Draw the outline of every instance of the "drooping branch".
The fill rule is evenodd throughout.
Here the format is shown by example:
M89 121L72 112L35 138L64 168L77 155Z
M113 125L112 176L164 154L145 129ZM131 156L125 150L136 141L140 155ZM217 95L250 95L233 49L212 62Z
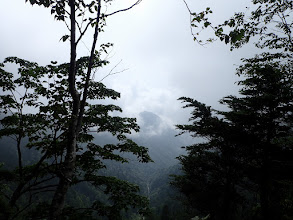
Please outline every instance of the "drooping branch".
M196 41L199 45L203 46L207 44L208 43L204 43L200 40L199 40L197 36L201 31L197 32L199 33L194 33L193 30L194 25L193 24L193 20L194 12L193 14L189 6L186 1L187 0L183 0L184 3L190 15L190 32L195 42ZM213 28L210 24L210 26L214 31L214 26Z

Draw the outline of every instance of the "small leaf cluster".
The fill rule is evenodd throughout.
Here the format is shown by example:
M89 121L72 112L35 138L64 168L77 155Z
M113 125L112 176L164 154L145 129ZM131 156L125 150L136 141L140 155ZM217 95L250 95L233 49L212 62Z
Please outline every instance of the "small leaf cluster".
M293 49L292 34L292 15L293 5L292 1L284 0L275 0L271 1L257 0L252 1L253 6L252 7L257 9L251 11L250 16L243 12L236 12L233 17L216 26L209 21L208 15L212 13L209 7L205 11L198 13L192 13L193 18L191 22L191 26L196 28L201 27L201 30L193 36L198 36L202 29L211 28L217 38L226 43L231 45L231 50L239 48L250 41L253 37L258 36L256 47L261 48L279 49L288 52L292 53ZM215 41L215 38L211 38L206 41L211 42ZM204 42L196 37L194 39L202 43ZM250 7L246 7L247 11Z

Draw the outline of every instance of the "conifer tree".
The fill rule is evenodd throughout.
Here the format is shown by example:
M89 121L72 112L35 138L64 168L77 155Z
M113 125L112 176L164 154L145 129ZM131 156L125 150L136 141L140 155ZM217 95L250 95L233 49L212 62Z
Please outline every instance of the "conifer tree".
M223 98L220 102L228 106L230 111L217 111L195 100L188 98L179 98L187 103L184 108L189 107L193 108L191 120L192 124L176 126L184 133L189 132L195 137L201 137L207 140L201 143L186 147L188 154L178 157L185 175L175 177L173 183L188 199L190 205L204 215L211 214L212 219L245 219L241 213L230 213L240 207L244 210L245 196L242 192L255 193L261 200L255 200L248 211L251 216L245 214L247 219L251 219L254 214L252 210L260 204L262 219L281 219L286 213L282 212L284 202L292 199L292 195L286 195L278 199L276 195L281 195L276 189L281 186L279 181L290 180L290 174L293 160L287 156L292 154L292 112L293 88L292 71L293 65L291 57L264 54L251 59L245 59L243 64L238 70L237 74L245 79L238 81L241 88L238 96L230 96ZM254 188L252 182L259 187Z

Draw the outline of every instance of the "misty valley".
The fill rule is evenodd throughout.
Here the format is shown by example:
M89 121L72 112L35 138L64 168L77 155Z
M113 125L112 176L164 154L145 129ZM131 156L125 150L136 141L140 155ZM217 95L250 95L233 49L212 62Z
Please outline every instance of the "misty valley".
M141 112L140 117L142 122L141 131L138 136L134 136L133 140L140 145L148 146L149 152L153 162L146 164L139 163L134 156L128 153L122 153L123 156L129 159L129 163L121 163L109 160L102 161L107 166L99 171L99 175L113 176L137 185L140 187L140 194L147 197L150 201L150 207L152 211L152 219L175 219L185 215L179 210L182 208L176 197L176 192L169 184L170 179L169 175L174 174L179 174L180 172L178 161L175 158L180 154L185 152L180 147L187 144L186 139L174 137L177 133L174 128L168 126L156 115L150 112ZM97 199L107 200L102 192L87 184L80 184L73 187L69 193L67 200L68 204L79 207L85 207L89 206ZM2 138L0 142L1 148L0 162L4 164L3 169L14 170L17 166L17 153L14 141L9 138ZM39 151L25 149L28 140L24 139L22 146L24 150L22 153L24 164L28 166L33 164L40 156ZM111 134L104 133L95 136L95 144L102 145L117 142ZM138 217L131 212L123 214L123 219L137 219ZM40 202L47 199L46 196L40 198L36 201ZM83 219L82 216L77 219ZM50 194L46 195L50 198Z
M0 62L0 220L232 220L293 220L293 0L249 0L241 2L227 0L207 2L180 0L169 0L168 4L155 0L136 0L126 1L104 0L26 0L22 2L2 0L0 10L0 18L2 26ZM181 22L187 17L187 29ZM108 40L117 43L117 50ZM56 36L60 41L52 43Z

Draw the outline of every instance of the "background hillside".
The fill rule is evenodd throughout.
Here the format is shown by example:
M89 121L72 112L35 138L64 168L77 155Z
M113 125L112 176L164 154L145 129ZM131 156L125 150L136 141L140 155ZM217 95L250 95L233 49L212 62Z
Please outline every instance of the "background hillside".
M180 166L176 158L179 154L184 154L184 150L181 147L186 145L192 141L188 136L175 136L179 133L175 129L162 120L159 116L151 112L141 112L138 118L138 123L142 131L129 136L138 144L147 147L153 162L149 163L139 163L134 155L124 153L123 156L129 159L130 162L122 164L111 160L105 161L107 168L99 171L101 175L114 176L138 185L140 189L141 194L149 198L152 214L148 219L162 219L160 218L175 219L176 214L180 220L181 205L176 199L177 195L173 187L169 186L170 174L180 174ZM97 190L86 184L74 186L66 200L71 204L82 206L88 205L98 197L104 197ZM15 141L6 137L0 140L1 151L0 160L4 163L4 167L11 169L17 166L17 154L15 146ZM102 145L116 142L115 138L111 134L103 133L95 136L95 144ZM23 148L23 156L25 164L33 163L39 156L38 152ZM126 219L133 218L126 214ZM22 145L25 146L26 141L23 141Z

